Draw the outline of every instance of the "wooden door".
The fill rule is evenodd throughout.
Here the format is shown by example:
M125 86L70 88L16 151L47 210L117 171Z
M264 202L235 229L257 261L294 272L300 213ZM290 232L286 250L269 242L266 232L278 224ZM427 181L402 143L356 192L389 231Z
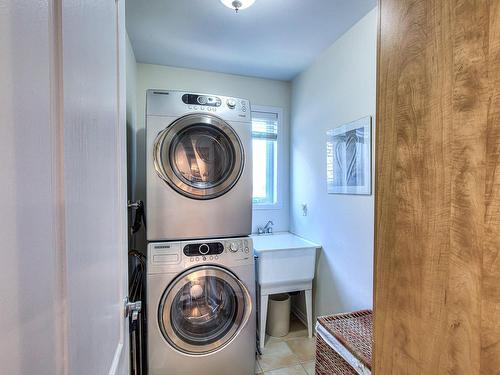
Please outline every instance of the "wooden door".
M433 374L500 375L500 1L479 0L379 0L379 36L376 163L375 334L374 365L376 375Z

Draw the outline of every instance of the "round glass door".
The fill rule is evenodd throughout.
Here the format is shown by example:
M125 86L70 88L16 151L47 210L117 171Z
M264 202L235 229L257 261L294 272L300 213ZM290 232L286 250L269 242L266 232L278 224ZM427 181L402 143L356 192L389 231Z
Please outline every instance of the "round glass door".
M162 179L178 192L188 197L196 199L210 199L222 195L231 189L239 179L243 168L243 151L240 140L234 131L226 122L212 115L195 114L185 116L177 120L160 133L155 141L154 160L157 173Z
M252 307L249 293L241 282L232 274L223 268L211 266L205 266L190 270L180 275L167 289L161 299L158 314L160 329L166 340L176 349L189 354L203 354L211 352L227 344L239 331L245 324L248 319Z

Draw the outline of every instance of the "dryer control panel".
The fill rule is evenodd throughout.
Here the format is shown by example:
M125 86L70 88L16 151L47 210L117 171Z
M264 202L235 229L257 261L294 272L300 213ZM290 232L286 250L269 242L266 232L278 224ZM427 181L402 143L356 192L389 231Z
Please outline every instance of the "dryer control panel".
M250 103L247 99L211 94L188 92L172 90L163 90L149 89L147 93L146 107L147 116L162 116L177 117L192 113L206 113L213 114L227 121L251 122L251 110Z
M198 94L187 94L187 93L182 96L182 101L186 104L205 106L216 107L220 107L222 103L222 101L220 97L210 95Z

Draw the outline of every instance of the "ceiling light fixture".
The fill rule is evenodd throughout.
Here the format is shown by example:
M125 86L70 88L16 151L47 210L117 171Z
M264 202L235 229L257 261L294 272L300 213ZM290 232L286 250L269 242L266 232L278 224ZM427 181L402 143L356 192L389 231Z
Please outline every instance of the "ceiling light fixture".
M247 8L254 4L255 0L220 0L225 6L236 11L237 14L239 11Z

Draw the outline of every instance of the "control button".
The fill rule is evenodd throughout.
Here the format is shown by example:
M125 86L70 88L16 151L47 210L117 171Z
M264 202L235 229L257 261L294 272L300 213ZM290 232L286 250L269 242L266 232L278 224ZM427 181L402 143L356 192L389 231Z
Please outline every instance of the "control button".
M202 261L206 261L206 257L204 255L202 259L204 260Z
M219 258L216 254L215 259L216 260L220 259Z
M194 260L194 258L192 256L190 259L190 262L193 262Z
M200 105L203 105L207 103L207 98L204 96L198 96L197 101Z
M198 261L199 261L199 257L196 257L195 260Z
M249 248L247 247L245 247L245 253L249 253Z
M235 108L237 103L236 102L234 99L228 99L227 101L227 105L230 109L234 109Z
M246 110L246 107L243 107L241 108L242 112L246 112L247 108Z
M210 256L209 259L212 260L213 260L213 256Z
M200 254L205 255L209 253L210 249L208 245L206 244L201 244L198 249Z
M238 251L238 247L236 243L232 242L230 245L230 251L233 252L233 253Z

